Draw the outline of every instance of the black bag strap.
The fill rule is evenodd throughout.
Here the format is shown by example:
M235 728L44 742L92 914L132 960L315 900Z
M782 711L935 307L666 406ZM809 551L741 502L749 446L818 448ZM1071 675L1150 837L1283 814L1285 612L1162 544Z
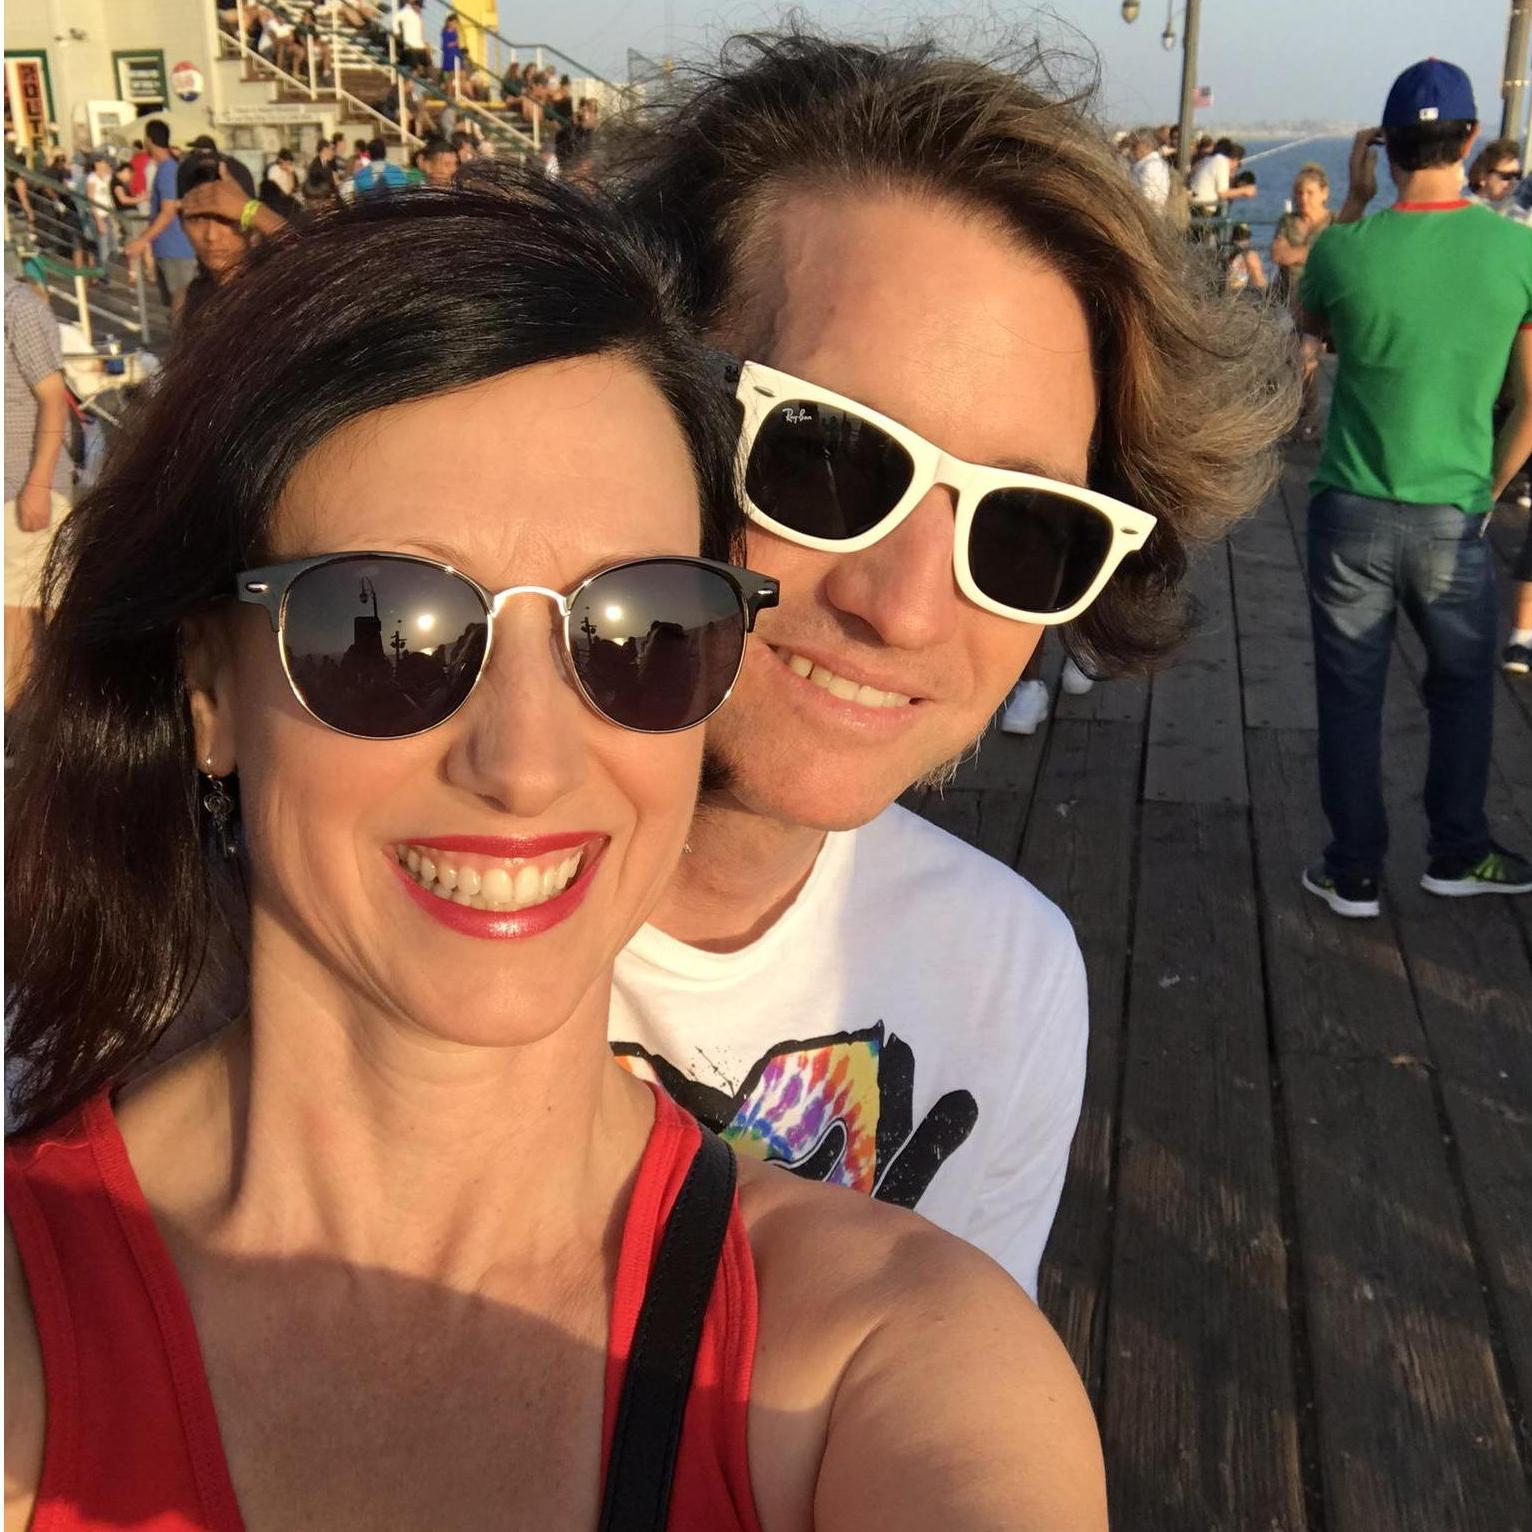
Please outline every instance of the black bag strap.
M668 1513L673 1477L702 1329L733 1205L737 1166L732 1149L703 1125L700 1142L668 1220L642 1304L619 1401L603 1499L600 1532L663 1532Z

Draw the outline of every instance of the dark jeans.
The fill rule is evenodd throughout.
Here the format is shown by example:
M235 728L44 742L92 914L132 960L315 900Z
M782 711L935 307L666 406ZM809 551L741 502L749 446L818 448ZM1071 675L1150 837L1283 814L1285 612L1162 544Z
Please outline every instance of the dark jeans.
M1409 505L1325 489L1309 505L1308 557L1319 727L1318 752L1322 804L1333 836L1324 856L1332 873L1377 875L1389 841L1381 780L1381 726L1385 684L1397 612L1402 608L1424 643L1428 662L1421 693L1429 716L1430 746L1424 801L1430 829L1429 856L1479 858L1491 845L1484 804L1491 748L1497 606L1491 550L1480 534L1484 519L1446 506Z

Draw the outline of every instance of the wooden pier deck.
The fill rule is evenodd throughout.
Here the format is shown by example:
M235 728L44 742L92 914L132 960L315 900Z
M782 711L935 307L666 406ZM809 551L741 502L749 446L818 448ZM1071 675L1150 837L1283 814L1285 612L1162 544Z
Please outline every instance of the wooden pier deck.
M926 816L1021 870L1072 917L1087 961L1092 1004L1089 1079L1067 1187L1044 1267L1041 1299L1086 1379L1103 1432L1115 1529L1155 1532L1532 1532L1532 899L1441 900L1423 893L1425 720L1415 694L1423 652L1401 621L1385 715L1385 761L1393 837L1381 920L1344 922L1299 889L1298 871L1325 843L1314 762L1315 720L1302 555L1310 452L1292 454L1278 492L1192 575L1203 623L1182 661L1149 684L1112 682L1059 704L1032 739L993 734L948 791L915 798ZM1532 683L1505 678L1498 692L1490 812L1497 839L1532 849ZM1507 566L1525 520L1502 507L1490 534Z

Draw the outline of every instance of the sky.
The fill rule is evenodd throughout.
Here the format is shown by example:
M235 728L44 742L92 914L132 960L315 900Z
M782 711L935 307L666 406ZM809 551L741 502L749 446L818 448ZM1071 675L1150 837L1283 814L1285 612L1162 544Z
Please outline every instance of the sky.
M1306 120L1346 123L1375 122L1394 74L1421 57L1433 55L1460 63L1473 79L1481 120L1498 131L1501 109L1499 89L1511 0L1203 0L1198 82L1214 89L1214 111L1198 115L1212 126ZM1129 26L1120 19L1120 0L1054 0L1046 9L1000 6L983 0L801 0L798 13L829 30L880 39L897 38L925 22L971 51L984 52L1029 23L1061 46L1099 55L1105 116L1117 123L1170 120L1177 115L1181 55L1160 46L1169 2L1179 35L1185 0L1144 0L1138 21ZM544 16L541 38L615 79L626 78L627 47L660 59L672 40L677 58L708 56L730 32L778 25L790 10L772 0L563 0ZM516 41L528 34L516 17L516 0L500 0L500 32Z

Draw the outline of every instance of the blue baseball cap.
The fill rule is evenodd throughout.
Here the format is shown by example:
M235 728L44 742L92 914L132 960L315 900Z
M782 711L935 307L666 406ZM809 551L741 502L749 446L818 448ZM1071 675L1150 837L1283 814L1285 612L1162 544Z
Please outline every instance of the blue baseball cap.
M1382 116L1383 127L1402 127L1437 121L1476 120L1478 116L1469 76L1456 65L1432 57L1413 65L1400 74L1391 87Z

